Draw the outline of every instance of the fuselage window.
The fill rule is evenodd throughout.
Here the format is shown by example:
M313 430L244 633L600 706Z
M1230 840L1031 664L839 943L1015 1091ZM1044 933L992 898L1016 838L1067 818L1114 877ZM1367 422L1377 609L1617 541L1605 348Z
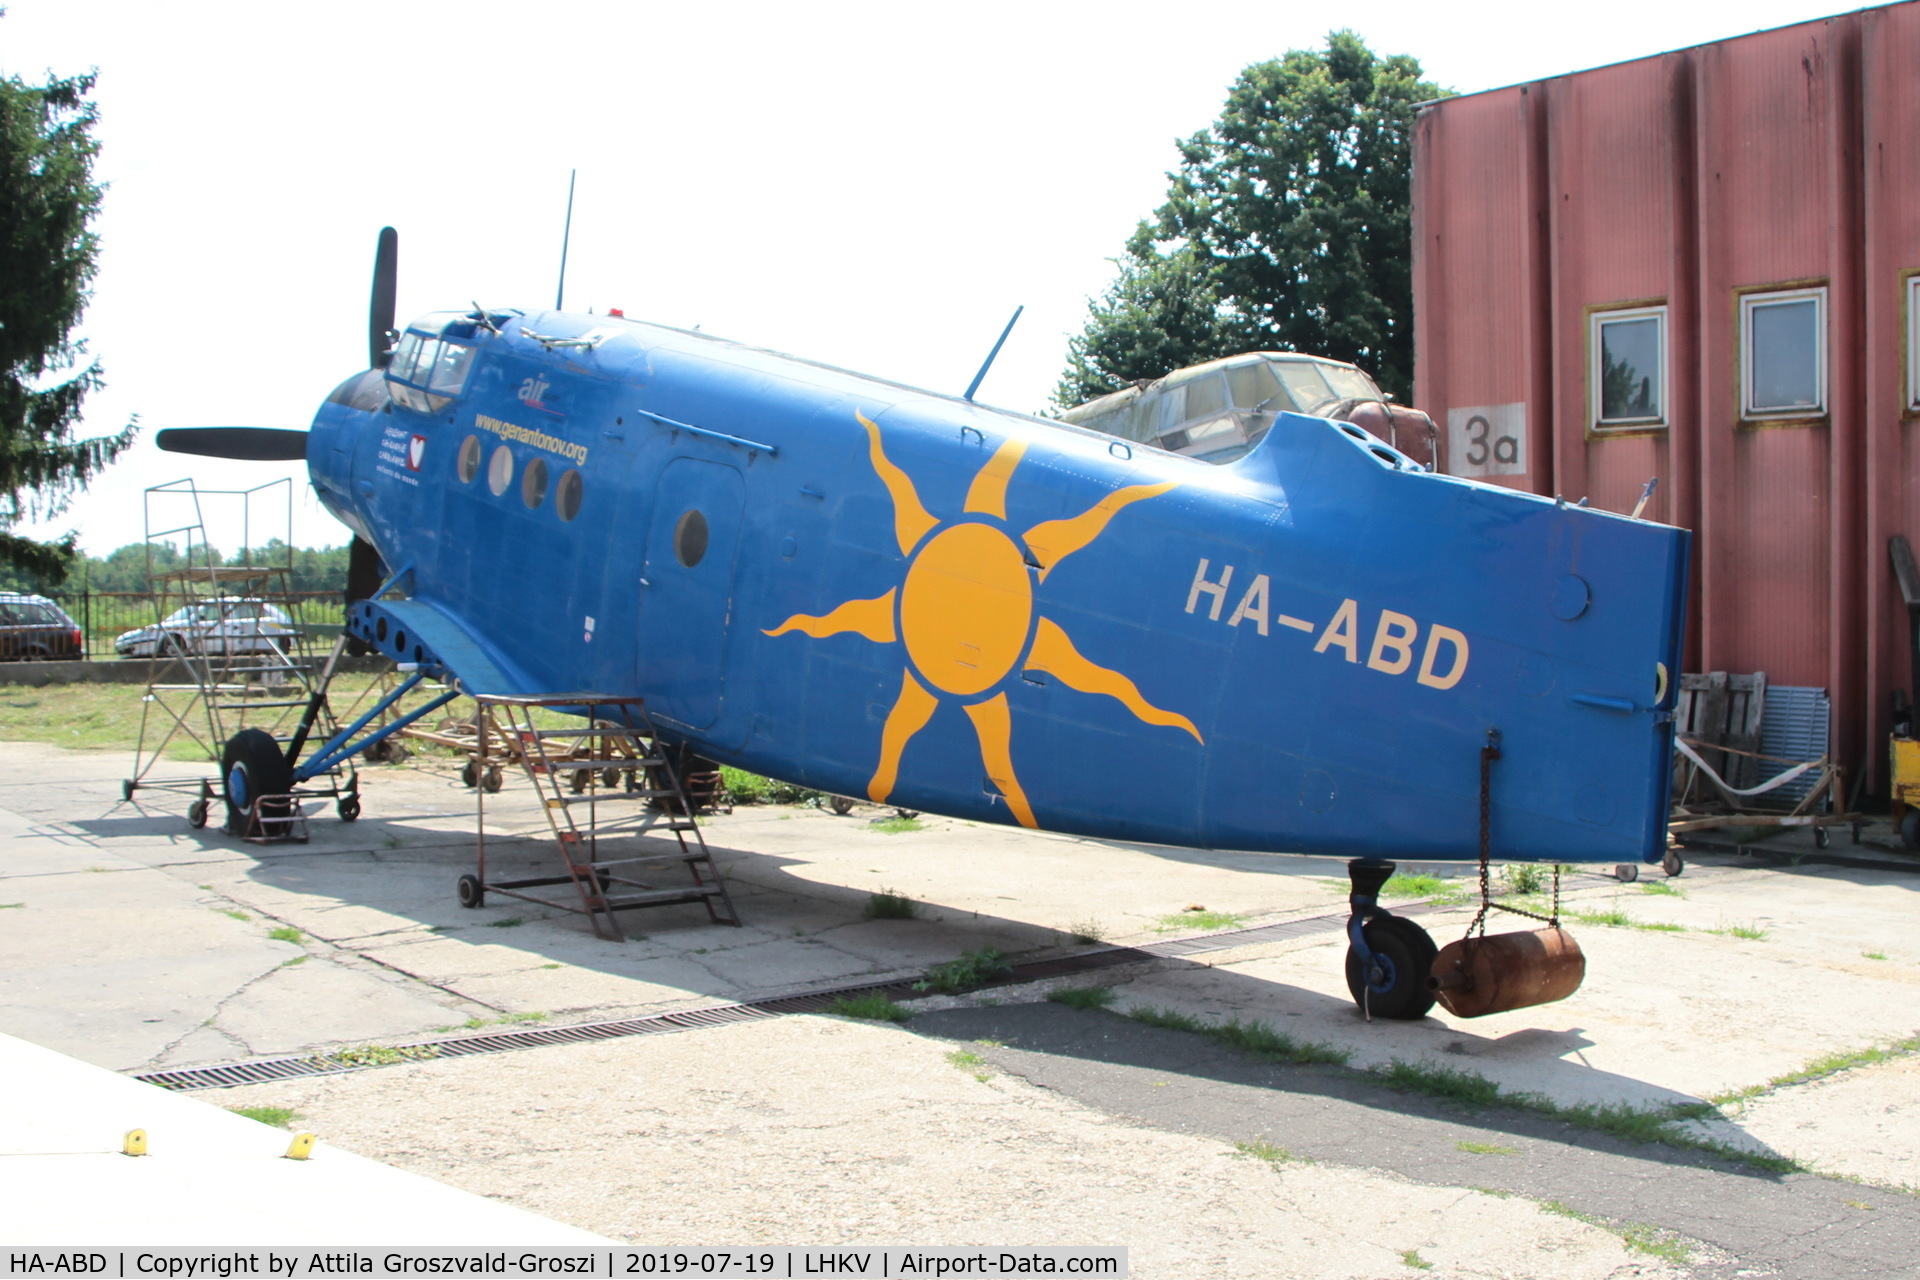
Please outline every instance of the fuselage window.
M689 510L682 515L676 525L674 536L674 549L676 557L683 566L690 568L697 566L703 558L708 545L709 531L707 521L699 510Z
M561 475L556 492L556 511L563 522L572 522L579 513L583 494L583 480L581 472L576 469L569 469Z
M501 443L493 452L489 465L489 488L495 496L503 495L511 483L514 469L513 458L510 447Z
M457 464L458 477L462 483L471 483L477 475L480 467L482 450L481 443L477 435L470 435L464 441L459 452Z
M529 461L523 472L521 490L523 501L529 509L536 509L545 501L548 478L548 465L543 459L536 457Z

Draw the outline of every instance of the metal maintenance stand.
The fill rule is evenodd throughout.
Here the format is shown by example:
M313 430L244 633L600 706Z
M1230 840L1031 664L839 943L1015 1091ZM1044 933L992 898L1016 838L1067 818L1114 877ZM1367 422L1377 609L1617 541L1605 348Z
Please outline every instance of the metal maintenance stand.
M535 790L556 841L563 875L488 881L486 868L485 787L477 789L477 865L475 874L462 876L457 889L462 907L480 907L491 892L586 916L597 937L625 941L616 912L691 902L702 902L713 922L738 926L741 922L696 821L672 751L659 740L641 699L584 692L530 697L479 695L478 768L491 770L490 753L504 740ZM669 888L639 877L648 866L667 867L678 862L692 882ZM569 884L575 888L577 904L523 891ZM637 844L656 829L673 835L673 846L662 849L655 840ZM556 726L556 709L585 719L585 724Z

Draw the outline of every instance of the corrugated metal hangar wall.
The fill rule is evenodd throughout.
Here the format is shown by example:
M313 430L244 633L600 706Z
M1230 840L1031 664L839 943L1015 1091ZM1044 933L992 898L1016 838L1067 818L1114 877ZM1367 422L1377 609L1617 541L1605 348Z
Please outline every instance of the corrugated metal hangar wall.
M1920 469L1912 436L1920 425L1920 3L1907 3L1774 30L1563 77L1442 101L1423 110L1414 135L1416 402L1443 426L1446 470L1628 512L1651 477L1660 483L1644 514L1697 532L1687 670L1766 673L1770 684L1826 686L1833 700L1833 749L1852 775L1863 764L1882 791L1890 690L1908 685L1907 613L1887 558L1892 533L1920 542Z

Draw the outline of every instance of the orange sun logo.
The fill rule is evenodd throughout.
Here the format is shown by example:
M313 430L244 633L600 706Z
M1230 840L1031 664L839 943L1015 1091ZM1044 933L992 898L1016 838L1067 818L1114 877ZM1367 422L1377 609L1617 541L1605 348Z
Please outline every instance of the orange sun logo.
M943 523L924 509L910 477L886 458L877 424L856 413L869 438L871 465L893 501L897 541L908 565L901 585L876 598L849 600L822 617L798 614L763 634L775 637L795 630L816 639L851 632L877 643L905 642L901 691L884 724L878 765L868 787L868 798L883 804L894 790L904 749L942 703L933 690L957 700L974 725L985 770L1022 826L1038 825L1010 758L1011 720L1007 693L999 687L1016 671L1049 672L1076 691L1112 696L1144 723L1181 728L1203 741L1190 719L1149 705L1129 678L1084 659L1062 628L1036 612L1031 568L1041 583L1064 558L1094 542L1121 508L1172 490L1173 482L1116 489L1079 516L1038 524L1016 536L1005 528L1007 486L1027 446L1020 440L1005 441L971 481L962 519Z

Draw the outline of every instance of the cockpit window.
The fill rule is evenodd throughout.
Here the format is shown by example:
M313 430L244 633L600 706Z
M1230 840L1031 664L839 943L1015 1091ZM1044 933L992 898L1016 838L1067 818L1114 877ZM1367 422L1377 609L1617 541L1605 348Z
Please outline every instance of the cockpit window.
M1381 401L1383 395L1367 376L1356 369L1330 364L1323 364L1317 367L1330 385L1335 394L1344 399Z
M1291 395L1299 412L1314 415L1341 398L1333 393L1316 364L1304 361L1274 362L1275 372Z
M463 390L476 348L448 337L472 338L478 326L460 313L433 313L414 322L400 340L386 373L394 401L420 413L438 414Z
M468 369L474 353L474 348L443 342L439 345L437 358L431 369L429 385L433 391L456 395L463 389Z

